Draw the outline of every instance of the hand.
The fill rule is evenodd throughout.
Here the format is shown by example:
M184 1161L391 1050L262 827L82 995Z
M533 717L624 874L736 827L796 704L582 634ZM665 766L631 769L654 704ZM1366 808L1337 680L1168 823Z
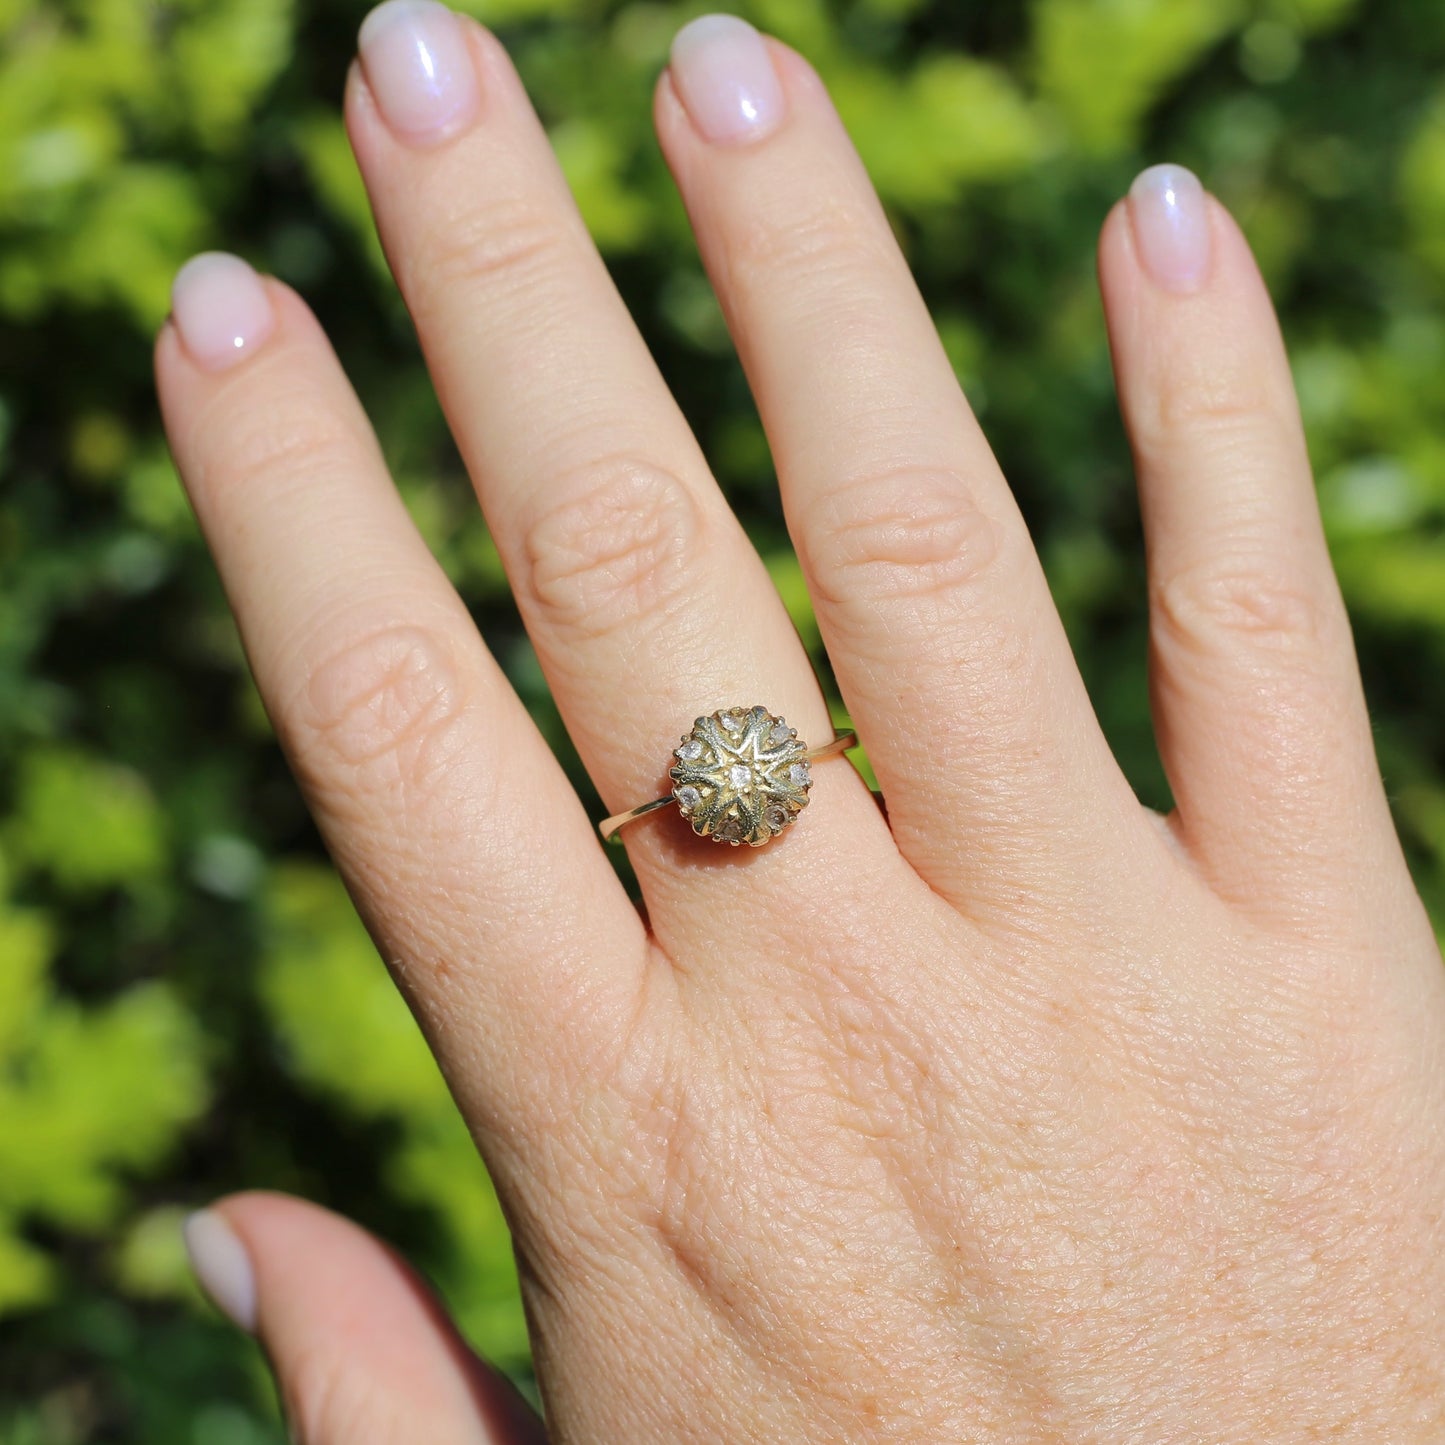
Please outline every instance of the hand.
M1445 1003L1438 949L1401 859L1380 783L1345 615L1323 543L1288 366L1266 293L1238 228L1185 171L1150 170L1104 221L1099 273L1147 530L1155 724L1177 807L1167 819L1140 808L1104 743L1019 516L822 85L800 56L728 20L685 30L656 92L656 125L763 417L788 519L840 687L884 789L887 817L846 762L819 762L807 811L757 852L701 840L669 809L625 831L648 921L628 901L581 805L406 516L360 409L315 321L292 291L222 256L184 270L156 358L167 427L271 714L339 867L447 1073L513 1221L550 1436L557 1441L1428 1441L1444 1431ZM820 744L831 720L795 632L593 251L515 73L491 35L431 4L384 8L366 22L345 114L388 254L558 706L609 812L661 795L669 751L698 714L761 701ZM378 1246L300 1205L247 1196L205 1217L202 1268L262 1334L307 1445L522 1438L510 1408Z

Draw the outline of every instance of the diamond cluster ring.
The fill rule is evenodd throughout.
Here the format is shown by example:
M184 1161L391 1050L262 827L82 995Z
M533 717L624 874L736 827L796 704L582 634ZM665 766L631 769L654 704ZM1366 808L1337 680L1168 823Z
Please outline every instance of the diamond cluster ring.
M853 731L839 730L829 744L810 750L792 727L760 705L726 708L699 718L673 751L674 762L668 773L674 785L670 794L603 820L598 826L604 840L612 840L623 825L649 812L675 804L697 835L734 846L762 846L794 823L808 801L812 761L844 752L858 743Z

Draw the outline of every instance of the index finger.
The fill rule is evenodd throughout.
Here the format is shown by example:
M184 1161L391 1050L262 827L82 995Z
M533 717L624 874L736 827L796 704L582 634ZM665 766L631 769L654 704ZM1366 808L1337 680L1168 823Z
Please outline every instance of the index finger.
M475 1128L488 1121L525 1126L527 1100L568 1086L547 1072L585 1068L633 1016L647 954L645 930L611 868L577 797L411 522L389 478L366 418L318 324L297 296L232 257L211 254L188 263L176 280L173 323L163 328L155 356L160 398L172 449L225 584L260 691L315 817L361 911L430 1037Z

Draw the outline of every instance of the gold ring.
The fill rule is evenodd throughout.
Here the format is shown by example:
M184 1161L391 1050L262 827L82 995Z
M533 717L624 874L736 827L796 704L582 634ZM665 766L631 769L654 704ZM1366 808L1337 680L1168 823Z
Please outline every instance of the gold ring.
M674 802L697 835L734 846L762 846L794 823L808 801L812 761L841 753L858 744L852 730L837 730L831 743L810 750L785 721L760 705L722 709L706 717L699 717L672 754L676 761L668 771L674 785L669 795L609 817L598 824L603 840L611 841L624 824Z

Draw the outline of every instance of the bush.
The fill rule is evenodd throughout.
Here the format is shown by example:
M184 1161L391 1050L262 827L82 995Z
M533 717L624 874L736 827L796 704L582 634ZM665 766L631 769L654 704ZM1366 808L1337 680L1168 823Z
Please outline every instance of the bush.
M0 1065L0 1441L252 1442L282 1438L255 1351L202 1305L185 1271L176 1225L182 1211L238 1185L286 1188L343 1209L398 1243L434 1275L479 1347L525 1378L526 1351L505 1225L439 1077L324 858L251 688L232 624L165 452L152 395L148 351L177 265L196 248L233 248L298 286L316 306L372 414L408 504L516 685L593 805L539 676L383 263L337 114L359 9L321 0L12 0L0 8ZM1438 720L1445 698L1445 576L1437 543L1445 508L1445 83L1445 6L1408 0L1034 0L1021 6L912 0L757 0L745 13L810 54L832 86L936 316L949 354L1016 487L1107 730L1144 800L1168 805L1146 714L1142 551L1091 264L1098 223L1141 164L1169 157L1193 166L1235 211L1258 250L1290 340L1330 537L1357 629L1383 766L1411 863L1436 917L1445 916L1445 791ZM470 0L515 53L600 246L826 675L800 576L783 531L763 438L648 123L650 88L687 6L540 0Z

